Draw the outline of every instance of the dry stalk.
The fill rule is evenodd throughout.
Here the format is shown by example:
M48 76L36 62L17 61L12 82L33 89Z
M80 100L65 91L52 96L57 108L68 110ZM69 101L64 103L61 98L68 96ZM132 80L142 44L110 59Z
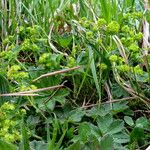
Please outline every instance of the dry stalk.
M58 85L44 88L36 89L37 90L33 90L21 92L18 93L24 94L31 93L44 91L48 90L52 90L57 88L61 88L65 86L62 84L63 85Z
M128 64L128 59L124 48L119 38L115 35L114 37L113 35L113 40L114 40L119 50L120 54L124 59L126 64Z
M34 90L27 91L14 93L10 93L0 94L0 97L5 96L39 96L39 94L34 94L35 92L39 92L43 91L56 89L64 87L63 83L62 85L58 85L44 88L42 88Z
M33 94L21 93L17 92L19 93L10 93L0 94L0 97L11 96L39 96L39 94Z
M112 109L112 105L111 102L113 98L109 87L108 83L105 83L105 89L107 93L108 97L108 102L110 102L110 105Z
M146 58L150 49L149 37L150 35L149 28L150 30L149 24L146 19L145 17L143 20L143 39L142 48L144 49L143 54L144 65L147 69L148 70L149 70L148 65L147 58ZM150 11L150 6L148 2L148 0L144 0L144 3L145 11Z
M111 101L107 101L100 104L106 104L107 104L119 102L123 101L127 101L137 99L139 97L134 96L136 97L128 97L120 99L115 99ZM83 108L88 108L93 107L99 105L99 104L90 104L92 105L87 105L80 107Z
M45 74L44 74L37 78L32 81L34 82L42 78L55 75L65 73L69 71L75 70L80 68L80 66L75 67L71 68L70 68L57 71Z
M118 73L114 62L113 67L113 72L116 82L126 91L131 95L138 98L142 101L150 108L150 104L149 106L150 102L150 99L141 94L136 92L130 85L126 84L126 82L122 79Z
M53 23L50 28L50 31L48 37L48 42L52 50L56 53L62 54L62 55L67 56L69 55L58 50L57 49L53 44L51 41L51 36L54 25Z

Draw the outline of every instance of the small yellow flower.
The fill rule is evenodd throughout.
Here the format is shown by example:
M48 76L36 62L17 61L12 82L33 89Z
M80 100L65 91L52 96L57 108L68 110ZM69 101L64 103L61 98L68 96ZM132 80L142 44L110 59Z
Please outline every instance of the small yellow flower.
M86 31L86 38L88 39L92 39L93 37L93 32L92 31L88 31L87 33Z
M107 32L111 34L114 34L119 32L120 26L118 22L114 21L113 21L109 23L107 27Z
M133 68L134 72L135 73L139 75L143 75L144 72L143 71L138 64L137 66L136 66Z
M118 60L118 56L116 55L111 55L109 58L110 61L112 62L116 62Z
M126 72L130 71L130 67L127 65L119 65L121 66L117 66L117 69L122 72Z
M4 135L4 139L9 142L14 142L15 141L14 136L15 135L11 134L8 133Z
M139 46L135 43L133 43L129 46L129 50L133 52L137 52L139 50Z
M107 69L107 65L105 63L101 63L99 66L100 69L102 70L106 70Z
M32 85L30 86L32 90L36 90L38 88L34 85Z
M107 23L105 19L103 18L99 18L98 21L98 27L100 27L100 28L105 26Z
M21 114L24 114L22 115L26 114L26 110L25 109L21 109Z
M14 105L7 102L5 103L1 106L1 109L6 110L14 110L15 108L15 106Z

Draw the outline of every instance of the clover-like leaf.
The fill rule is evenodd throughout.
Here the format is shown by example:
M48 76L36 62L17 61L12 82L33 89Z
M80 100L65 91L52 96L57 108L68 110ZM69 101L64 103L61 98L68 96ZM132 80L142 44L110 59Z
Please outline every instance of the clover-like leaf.
M132 118L128 116L126 116L125 115L124 120L129 126L133 126L134 124L134 122Z

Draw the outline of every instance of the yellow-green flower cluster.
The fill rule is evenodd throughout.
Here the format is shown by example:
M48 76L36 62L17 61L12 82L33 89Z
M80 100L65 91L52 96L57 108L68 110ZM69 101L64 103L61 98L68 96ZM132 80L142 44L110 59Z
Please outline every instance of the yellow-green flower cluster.
M142 39L143 38L143 34L140 32L138 33L133 36L134 40L138 40L137 41Z
M50 61L51 57L51 53L43 53L39 58L39 63L42 64L43 64L48 67L52 65Z
M90 27L92 24L92 22L85 17L82 17L80 21L78 22L85 28L90 28Z
M124 58L119 56L115 54L114 54L110 56L109 59L111 63L114 62L120 64L120 65L124 64L125 61Z
M107 28L107 32L111 34L115 34L119 32L120 27L119 23L115 21L111 21L108 25Z
M14 43L13 45L12 43L8 48L7 50L0 52L0 58L2 58L10 61L10 60L15 58L16 54L12 51L15 47Z
M19 89L19 91L22 91L20 92L25 91L32 90L36 90L38 88L34 85L22 85Z
M0 52L0 58L6 59L7 60L11 60L12 57L13 59L14 53L11 51L4 51Z
M63 60L63 56L65 55L61 54L53 54L49 52L45 53L43 53L39 58L39 64L43 67L51 69L49 70L57 69L61 67L61 61Z
M79 22L83 27L87 29L91 29L93 31L97 31L101 29L102 30L103 28L104 30L107 25L107 23L105 19L103 18L98 18L97 22L94 22L89 20L85 17L81 18L81 20Z
M76 62L74 58L73 57L69 57L68 59L68 63L67 66L70 67L70 68L75 66Z
M102 44L103 41L102 38L98 38L97 40L97 44L100 44L98 45Z
M132 37L123 37L122 36L121 41L124 45L124 46L128 46L132 44L134 42L134 38Z
M39 57L39 63L44 66L49 68L50 66L52 70L52 68L55 68L60 66L60 60L61 60L63 55L59 54L44 53Z
M102 28L106 26L107 24L106 20L103 18L99 18L97 22L99 28Z
M143 13L141 12L133 12L131 15L132 18L135 19L141 19L143 17Z
M28 33L29 34L31 35L38 34L38 30L37 32L36 28L32 27L27 27L26 30Z
M30 44L31 46L30 41L29 39L25 39L23 43L22 44L22 48L21 48L24 52L24 50L29 51L30 49Z
M125 19L125 20L129 18L130 16L131 18L131 13L126 13L125 15L124 13L123 19Z
M8 37L4 39L2 43L5 45L9 43L13 43L14 39L15 39L14 36L11 35L9 36Z
M12 79L16 80L25 79L29 77L29 74L27 72L21 71L21 67L18 65L14 65L10 67L7 72L7 77L12 80Z
M141 19L143 16L143 12L137 11L135 11L131 13L127 13L122 17L125 19Z
M134 31L130 31L128 32L130 34L130 37L127 37L127 40L126 41L127 43L131 43L135 41L138 41L141 40L143 38L143 34L140 32L139 33L134 33ZM132 30L132 29L129 29ZM128 36L128 35L127 35Z
M45 43L48 42L44 39L39 37L41 37L40 33L41 35L41 28L39 26L35 25L34 26L25 28L26 27L20 26L18 33L21 40L21 49L22 51L33 52L38 52L40 49L42 45L39 44Z
M87 33L86 31L86 38L90 40L91 39L93 39L94 35L93 37L93 32L92 31L88 31Z
M101 71L102 70L106 70L108 68L106 64L104 63L102 63L98 65Z
M117 66L117 69L121 72L129 72L131 68L127 65L125 64Z
M98 31L102 31L106 29L107 25L107 23L105 19L103 18L99 18L96 23L93 23L93 29L92 30L97 32Z
M132 43L129 47L129 50L133 52L138 52L139 51L139 47L136 43Z
M37 37L39 36L40 32L40 26L36 25L33 25L35 26L24 28L26 27L20 26L19 29L19 35L20 33L22 37L24 34L24 36L32 38L32 36Z
M5 103L1 106L2 111L3 110L15 110L15 106L12 104L7 102Z
M87 18L86 17L82 17L79 21L79 22L82 26L86 20L87 22Z
M22 109L18 111L16 111L16 108L14 104L7 102L3 104L0 108L0 137L1 139L6 141L7 142L11 142L13 143L17 141L20 141L21 137L20 131L19 129L20 125L19 127L21 116L24 115L26 113L25 109Z
M110 62L117 62L118 58L118 56L114 54L115 55L111 55L109 58Z
M133 67L133 72L138 75L143 75L144 72L138 64L137 66Z
M129 33L130 31L130 27L128 25L124 25L121 29L122 32Z
M32 43L31 43L30 39L25 39L21 46L21 50L24 51L31 51L36 52L40 50L40 49L36 44Z

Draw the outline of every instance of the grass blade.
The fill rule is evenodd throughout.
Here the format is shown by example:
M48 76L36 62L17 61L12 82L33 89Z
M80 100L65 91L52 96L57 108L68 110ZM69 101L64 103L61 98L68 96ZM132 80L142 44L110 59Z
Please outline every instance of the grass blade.
M29 141L29 139L27 129L25 125L24 118L22 120L22 139L21 146L21 150L30 150Z
M94 59L92 48L91 46L88 46L89 54L89 59L91 62L91 66L90 64L91 68L91 69L93 77L95 83L99 98L99 102L101 102L101 90L99 85L97 76L96 71Z

